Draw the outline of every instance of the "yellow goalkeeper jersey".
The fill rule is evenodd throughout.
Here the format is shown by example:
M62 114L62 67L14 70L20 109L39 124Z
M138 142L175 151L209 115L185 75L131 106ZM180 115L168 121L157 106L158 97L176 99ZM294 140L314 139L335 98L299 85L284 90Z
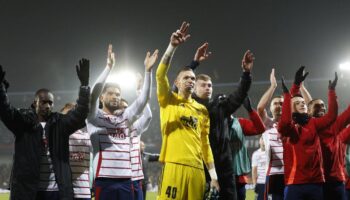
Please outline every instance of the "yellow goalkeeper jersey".
M184 99L176 93L172 92L166 74L168 70L169 66L161 62L158 67L156 75L157 85L157 95L160 108L160 118L162 141L161 151L159 160L162 162L168 162L181 164L195 167L203 169L203 161L206 163L211 163L214 161L208 137L210 124L208 110L201 104L200 104L193 99Z

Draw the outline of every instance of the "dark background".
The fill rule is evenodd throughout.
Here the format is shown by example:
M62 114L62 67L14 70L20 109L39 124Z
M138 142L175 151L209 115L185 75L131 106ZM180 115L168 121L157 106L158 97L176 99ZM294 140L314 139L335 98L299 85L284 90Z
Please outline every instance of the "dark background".
M175 54L169 76L172 80L178 67L189 64L197 47L207 40L213 54L210 59L201 65L197 72L211 75L214 83L214 92L231 92L242 71L240 65L243 53L248 49L254 52L256 57L253 72L254 83L250 95L255 106L269 84L269 74L273 65L276 69L276 75L278 80L283 74L287 80L291 81L297 68L301 65L305 65L310 73L306 84L312 95L326 100L328 79L333 78L335 70L339 71L340 79L337 87L341 111L349 103L348 74L338 69L339 64L350 59L350 2L345 0L313 1L290 0L286 1L259 0L183 1L156 0L140 1L85 1L81 0L59 1L30 1L0 0L0 61L7 73L6 77L10 83L9 95L12 103L18 107L29 107L33 98L33 93L38 89L44 87L51 89L56 96L56 110L60 109L64 103L76 99L79 83L74 68L80 58L85 57L91 60L91 85L105 66L107 45L111 42L117 55L116 70L127 69L143 72L143 62L146 51L158 48L162 54L168 45L170 34L177 29L184 20L190 22L190 40L180 47ZM149 151L158 152L161 141L159 130L159 113L154 89L151 102L154 119L149 130L143 136ZM11 163L13 136L1 125L0 150L1 163ZM135 96L135 91L125 91L121 93L131 102ZM249 143L250 152L258 146L255 137ZM246 116L245 111L240 109L236 116Z

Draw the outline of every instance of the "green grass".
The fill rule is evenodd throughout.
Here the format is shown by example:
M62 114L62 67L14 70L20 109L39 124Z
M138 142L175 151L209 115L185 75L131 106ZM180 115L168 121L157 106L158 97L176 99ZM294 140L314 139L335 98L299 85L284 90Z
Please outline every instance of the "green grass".
M157 194L156 192L148 192L147 195L146 200L156 200ZM252 190L247 190L246 196L246 200L254 200L254 191ZM9 198L9 194L0 194L0 200L8 200Z
M0 200L8 200L9 198L9 193L5 193L7 194L0 194Z

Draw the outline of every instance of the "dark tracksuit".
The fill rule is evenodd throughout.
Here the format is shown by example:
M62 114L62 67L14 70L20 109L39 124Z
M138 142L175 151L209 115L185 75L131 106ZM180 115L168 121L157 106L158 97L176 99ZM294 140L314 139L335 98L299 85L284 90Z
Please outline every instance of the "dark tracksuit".
M11 106L3 85L0 85L0 115L1 119L5 125L15 135L15 149L13 159L13 164L10 187L11 190L10 199L21 199L32 200L37 199L40 174L40 161L43 147L42 142L43 129L34 110L30 109L23 109L19 110ZM65 115L57 113L52 113L46 123L45 130L46 138L48 138L49 144L50 154L59 190L60 199L69 200L73 199L73 190L71 178L71 171L69 163L69 135L74 133L77 130L85 126L85 120L88 113L88 109L90 92L90 88L86 87L81 87L77 103L77 107Z
M243 101L246 97L251 84L251 77L250 72L243 72L243 74L237 88L233 93L228 96L221 94L217 95L209 101L204 101L193 94L193 98L198 102L206 106L209 112L210 118L210 132L209 137L210 143L213 153L216 171L218 176L218 180L220 187L220 199L237 199L235 180L235 177L233 173L232 160L232 153L230 145L229 130L231 115L239 108Z

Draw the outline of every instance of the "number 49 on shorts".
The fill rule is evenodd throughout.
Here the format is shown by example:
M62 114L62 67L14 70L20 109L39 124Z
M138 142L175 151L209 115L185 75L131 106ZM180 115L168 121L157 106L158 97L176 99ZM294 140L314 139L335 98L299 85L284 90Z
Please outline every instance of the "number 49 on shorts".
M168 186L166 190L166 193L164 194L166 194L168 198L176 199L177 188L175 187Z

